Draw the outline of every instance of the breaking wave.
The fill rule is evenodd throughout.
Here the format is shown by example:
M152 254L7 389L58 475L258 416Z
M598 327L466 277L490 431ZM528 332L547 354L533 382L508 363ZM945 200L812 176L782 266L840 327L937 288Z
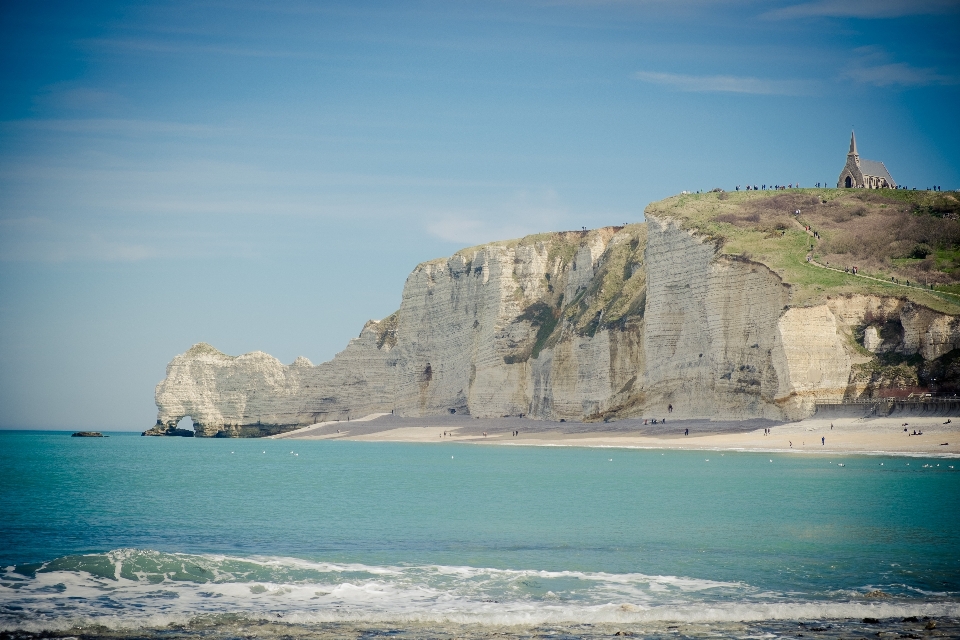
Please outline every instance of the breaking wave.
M352 622L400 622L510 625L579 623L710 622L917 616L960 616L960 603L954 593L924 593L921 600L901 585L871 585L857 591L805 594L768 592L744 583L631 573L519 570L436 565L388 566L319 562L283 557L241 557L167 553L149 550L119 549L107 553L67 556L42 564L7 567L0 572L0 630L45 631L90 624L118 629L161 626L211 615L231 614L296 623ZM882 588L884 598L867 598L866 592Z

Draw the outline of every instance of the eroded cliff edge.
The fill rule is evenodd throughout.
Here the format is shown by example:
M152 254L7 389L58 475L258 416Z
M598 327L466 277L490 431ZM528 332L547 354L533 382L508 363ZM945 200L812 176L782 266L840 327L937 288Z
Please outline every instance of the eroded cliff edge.
M466 249L449 258L422 263L407 278L399 310L384 320L370 321L334 360L315 366L301 357L289 366L260 351L233 358L203 343L174 358L156 392L158 422L148 435L173 435L180 418L191 416L197 436L263 436L323 421L393 411L405 417L454 413L486 417L521 415L544 419L595 420L664 415L668 404L674 407L673 417L794 419L811 414L815 401L880 393L885 386L911 384L884 367L879 355L897 354L919 366L953 367L960 344L960 321L956 315L931 309L905 297L845 292L817 300L803 296L774 269L748 255L725 253L723 242L651 207L645 223L580 232L550 233Z

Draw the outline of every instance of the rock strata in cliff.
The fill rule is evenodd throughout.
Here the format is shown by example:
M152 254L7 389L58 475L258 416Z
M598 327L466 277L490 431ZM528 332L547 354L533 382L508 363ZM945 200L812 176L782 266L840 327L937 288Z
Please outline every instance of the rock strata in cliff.
M334 360L315 366L302 357L288 366L261 352L230 357L203 343L174 358L156 392L158 422L144 434L234 437L272 435L320 422L387 412L403 416L455 414L482 417L522 416L558 420L611 420L627 417L664 417L671 405L673 417L752 418L797 418L811 414L817 401L878 394L905 382L891 374L889 361L913 371L915 383L930 372L952 372L960 344L959 317L904 298L843 290L837 295L820 294L768 256L732 251L729 241L692 224L673 207L650 205L646 223L581 232L548 233L466 249L449 258L422 263L407 278L399 311L380 321L370 321ZM806 233L792 228L789 233L770 232L794 250L805 247ZM190 415L195 431L178 429L178 421Z

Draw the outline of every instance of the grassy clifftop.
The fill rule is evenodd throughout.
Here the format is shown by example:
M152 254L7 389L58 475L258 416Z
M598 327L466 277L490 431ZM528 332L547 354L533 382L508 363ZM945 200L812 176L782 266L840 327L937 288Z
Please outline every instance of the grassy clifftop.
M792 286L795 305L815 304L828 296L859 293L905 298L946 313L960 314L960 198L956 192L939 193L922 191L878 190L797 189L782 191L715 192L679 195L648 205L646 214L675 219L685 228L715 242L723 254L743 256L769 266ZM859 276L845 271L857 266Z

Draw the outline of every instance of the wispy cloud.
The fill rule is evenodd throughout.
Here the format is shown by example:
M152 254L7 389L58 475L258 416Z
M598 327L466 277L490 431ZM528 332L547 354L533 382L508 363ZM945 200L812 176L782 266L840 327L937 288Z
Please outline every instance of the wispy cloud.
M90 87L78 86L70 86L66 83L57 83L47 87L36 96L35 100L38 104L59 109L79 110L100 109L122 101L122 97L116 93Z
M635 78L645 82L667 86L677 90L689 92L716 92L767 95L798 95L812 93L813 85L807 80L777 80L743 76L721 75L692 75L646 71L639 71L634 74Z
M472 246L494 241L521 237L543 229L536 229L532 226L499 220L492 220L479 216L467 214L447 214L429 221L426 225L426 229L429 234L444 241L466 246Z
M889 53L881 47L866 46L855 49L852 63L840 73L840 78L844 80L852 80L857 83L873 85L879 87L915 87L937 85L953 85L960 84L960 76L943 74L934 68L915 67L906 63L891 61Z
M960 4L954 0L817 0L813 2L805 2L766 12L763 17L774 19L784 19L814 17L850 17L868 19L892 18L913 15L925 15L951 13L960 10Z
M520 237L545 230L571 228L573 215L562 202L557 193L551 189L527 191L518 191L506 200L483 210L447 210L425 216L425 228L430 235L449 242L467 246Z
M5 262L18 261L61 262L90 261L121 262L134 262L162 256L160 247L151 247L141 242L133 242L115 237L108 237L102 233L84 233L48 219L33 217L14 219L0 220L0 235L4 236L0 243L0 260Z
M23 129L49 131L64 133L123 134L136 135L159 134L189 135L189 136L237 133L241 128L216 125L149 120L113 118L48 118L46 119L25 119L0 122L0 127L11 129Z
M129 263L149 260L194 257L256 256L259 252L257 239L239 235L228 237L216 230L202 230L183 222L139 227L108 219L59 220L34 216L0 219L0 262L35 262L58 263L97 262Z
M93 49L107 49L125 51L135 51L151 53L188 54L206 54L261 58L309 58L316 57L314 53L285 50L277 50L258 48L240 47L217 44L202 44L144 38L93 38L80 41L80 44Z
M871 66L855 66L843 72L841 77L850 79L863 84L869 84L881 87L899 86L908 87L939 85L955 85L960 84L960 77L941 74L936 69L914 67L904 63L893 63Z

